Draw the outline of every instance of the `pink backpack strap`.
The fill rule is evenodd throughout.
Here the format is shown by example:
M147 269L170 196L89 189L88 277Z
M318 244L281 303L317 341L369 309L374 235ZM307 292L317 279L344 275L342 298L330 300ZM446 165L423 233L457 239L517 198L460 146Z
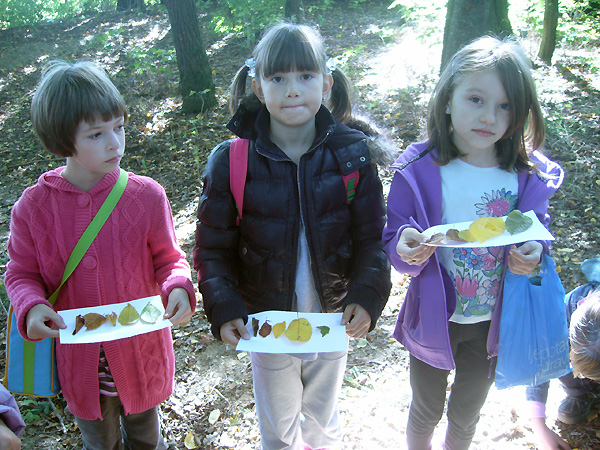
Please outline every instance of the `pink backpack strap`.
M229 154L230 170L230 189L235 201L238 214L236 221L236 225L239 226L241 222L242 216L244 192L246 180L248 164L248 158L249 140L239 138L232 141Z
M351 204L354 199L355 199L356 195L356 190L359 180L359 170L356 170L347 175L342 175L346 190L347 198L347 204Z

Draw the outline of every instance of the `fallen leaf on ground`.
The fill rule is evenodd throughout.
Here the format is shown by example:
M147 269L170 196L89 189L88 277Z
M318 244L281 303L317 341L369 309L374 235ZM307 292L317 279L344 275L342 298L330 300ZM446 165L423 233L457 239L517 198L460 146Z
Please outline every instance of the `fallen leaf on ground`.
M188 432L184 440L184 444L187 449L195 449L199 447L196 443L195 438L192 432Z

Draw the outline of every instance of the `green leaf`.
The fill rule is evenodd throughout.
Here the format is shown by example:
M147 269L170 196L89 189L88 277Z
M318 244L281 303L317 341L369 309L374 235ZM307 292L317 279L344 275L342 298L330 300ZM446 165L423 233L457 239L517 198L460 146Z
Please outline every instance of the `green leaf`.
M330 328L327 326L317 326L319 327L315 327L321 332L321 336L323 337L330 333Z
M118 318L118 322L122 325L132 325L136 323L140 318L138 313L132 305L129 304L123 309Z

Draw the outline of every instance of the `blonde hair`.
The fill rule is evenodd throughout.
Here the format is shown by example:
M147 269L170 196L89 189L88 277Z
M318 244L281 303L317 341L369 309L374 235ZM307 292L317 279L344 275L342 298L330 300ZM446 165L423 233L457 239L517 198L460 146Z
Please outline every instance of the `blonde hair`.
M327 105L335 118L344 123L351 119L350 82L341 70L336 68L330 72L327 68L327 58L322 36L314 29L306 25L287 23L283 22L273 26L268 30L258 43L253 52L255 76L260 77L266 77L278 72L301 71L310 71L319 72L325 75L331 73L334 81L331 94ZM231 96L229 102L230 113L235 114L241 102L258 105L254 92L247 93L246 82L251 68L244 64L237 72L230 87Z
M93 62L83 61L72 64L62 61L56 60L50 62L44 66L41 79L32 101L31 112L33 126L42 143L49 152L58 156L65 157L73 156L75 152L75 135L77 128L82 121L92 123L101 119L106 122L122 115L127 122L127 114L125 104L122 96L103 70Z
M540 149L545 137L545 126L536 92L535 84L530 69L530 62L522 48L514 39L508 38L501 40L491 36L484 36L473 41L458 51L442 72L429 104L428 129L428 136L432 147L438 150L438 164L445 165L462 154L451 141L451 118L446 109L457 85L469 74L491 71L496 71L502 82L510 104L511 118L507 131L495 145L497 158L502 169L507 170L528 169L532 167L527 148Z
M575 310L571 318L569 334L571 350L570 351L571 362L573 367L573 374L576 376L583 376L595 381L600 382L600 290L596 290L585 298L585 302Z

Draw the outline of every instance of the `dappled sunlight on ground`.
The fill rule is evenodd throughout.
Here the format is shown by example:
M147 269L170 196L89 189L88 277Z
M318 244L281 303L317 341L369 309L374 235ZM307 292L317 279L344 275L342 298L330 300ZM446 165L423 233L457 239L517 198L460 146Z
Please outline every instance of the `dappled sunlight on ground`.
M402 90L417 85L423 75L437 72L441 55L441 39L437 36L425 40L416 30L409 26L402 30L396 38L394 43L388 45L381 52L366 60L371 69L356 85L359 90L361 86L372 85L377 95L385 95L397 90ZM428 93L423 92L423 98L428 101Z

